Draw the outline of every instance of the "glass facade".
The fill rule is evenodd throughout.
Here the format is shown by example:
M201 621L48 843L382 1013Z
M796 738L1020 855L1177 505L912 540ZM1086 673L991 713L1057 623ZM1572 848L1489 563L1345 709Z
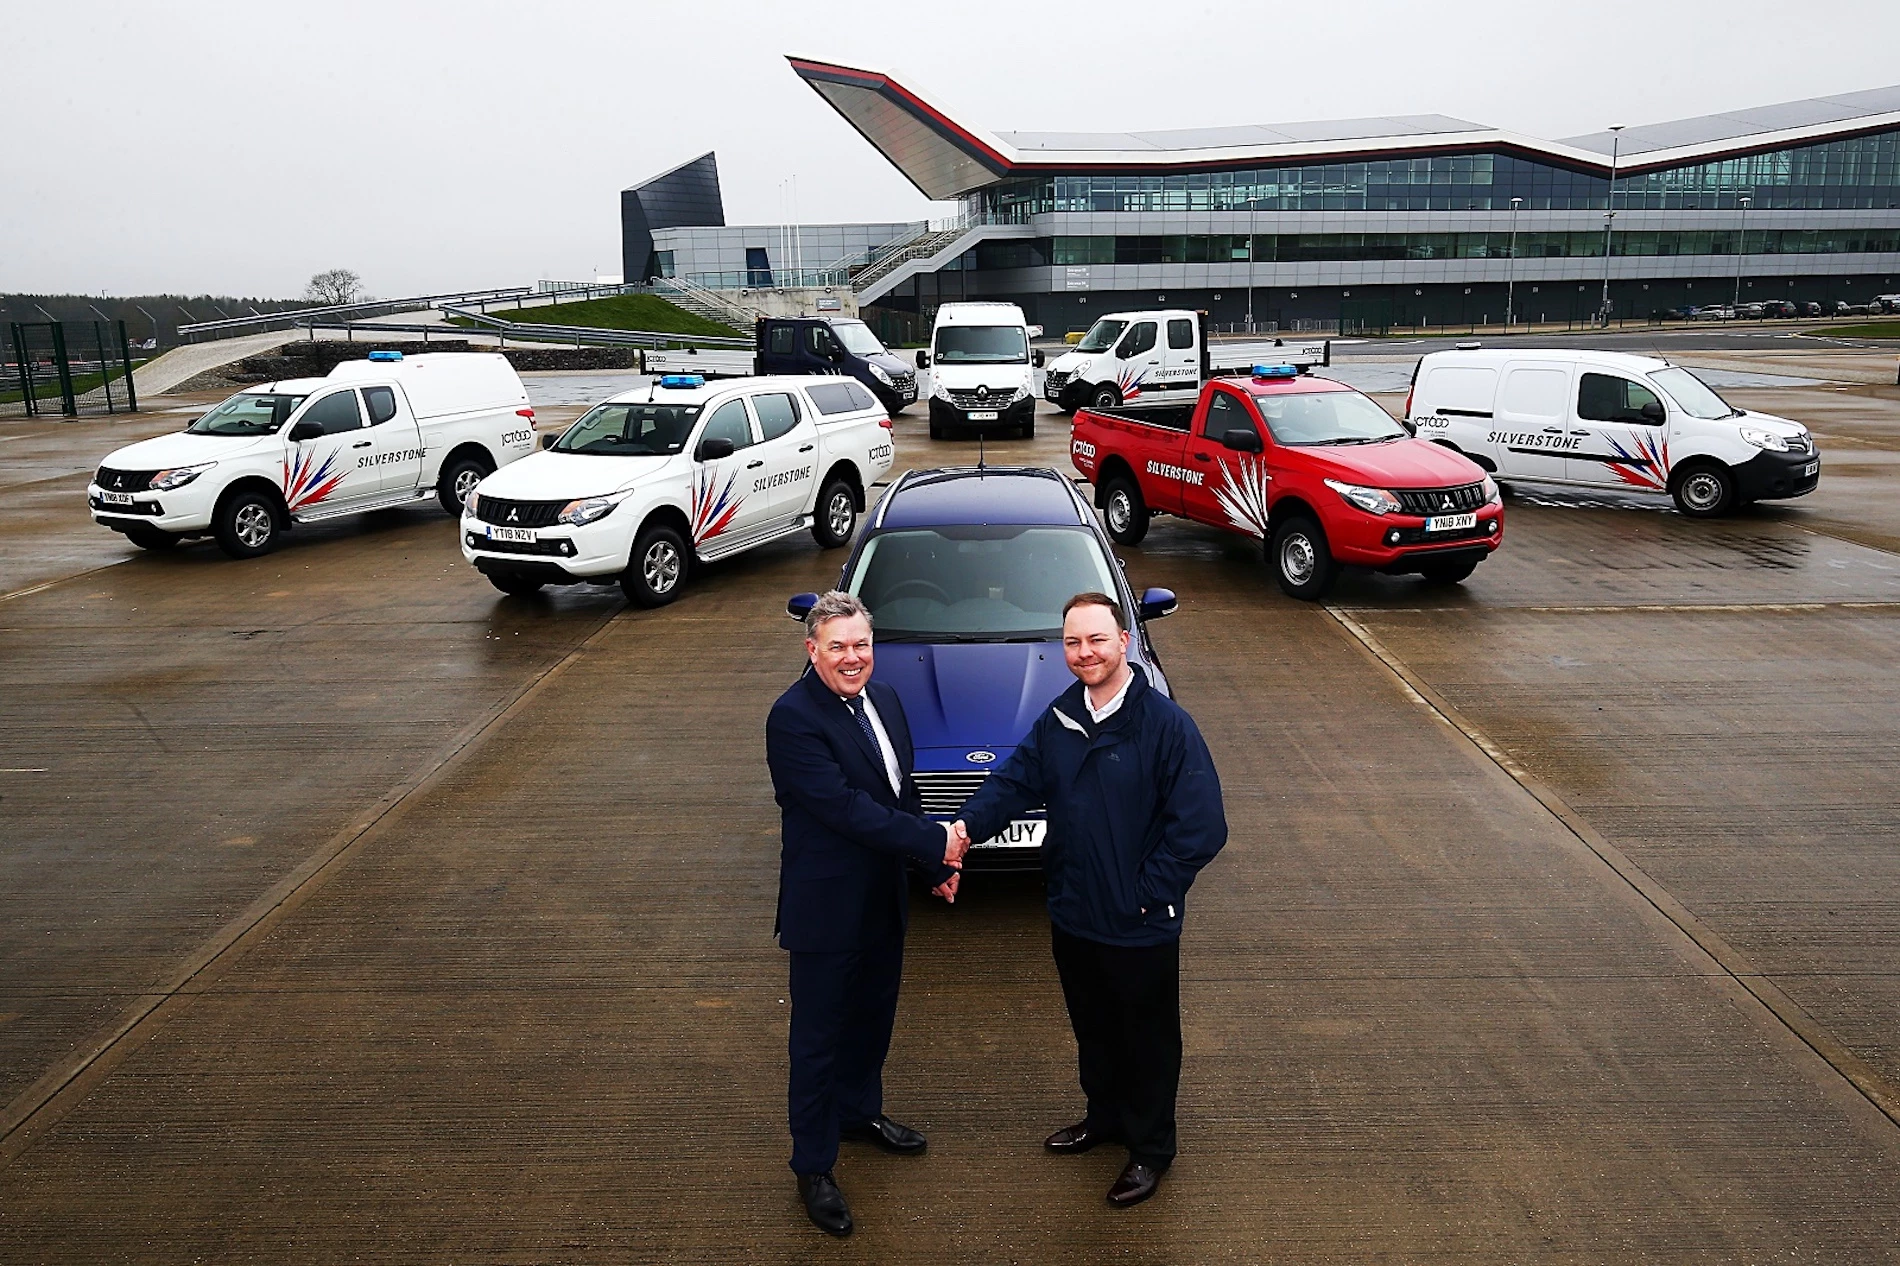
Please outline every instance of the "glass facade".
M1060 175L1004 180L969 197L968 208L993 222L1024 222L1032 215L1065 212L1264 211L1427 211L1510 210L1513 197L1527 210L1602 210L1608 179L1502 154L1475 154L1217 172L1140 175ZM1756 209L1881 209L1900 206L1900 130L1617 179L1616 209L1734 209L1745 195Z

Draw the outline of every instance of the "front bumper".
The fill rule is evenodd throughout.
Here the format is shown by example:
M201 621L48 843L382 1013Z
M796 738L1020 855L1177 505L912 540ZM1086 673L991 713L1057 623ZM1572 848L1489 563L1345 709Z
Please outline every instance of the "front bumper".
M582 526L556 525L536 530L534 542L502 542L487 538L488 525L465 513L457 526L463 558L485 574L531 575L548 583L613 582L626 570L631 547L626 531L615 519L627 510L623 505L596 523Z
M194 483L165 492L147 490L132 494L132 505L109 505L103 498L101 488L95 483L88 485L88 508L95 523L117 531L136 526L150 527L177 534L209 531L211 523L211 512L216 496L205 496Z
M1752 459L1732 467L1738 499L1748 501L1793 498L1812 492L1818 484L1820 464L1819 451L1802 454L1773 452L1765 449Z
M1400 514L1377 516L1349 507L1324 526L1333 555L1339 562L1394 573L1410 572L1423 563L1472 552L1485 556L1496 550L1503 538L1503 510L1496 501L1478 508L1473 528L1428 533L1422 517Z
M980 430L986 428L1020 427L1032 421L1037 401L1033 396L1026 397L1012 404L991 410L973 410L960 408L939 397L933 396L930 400L930 421L937 426L965 430ZM974 420L970 414L985 411L998 413L995 419Z

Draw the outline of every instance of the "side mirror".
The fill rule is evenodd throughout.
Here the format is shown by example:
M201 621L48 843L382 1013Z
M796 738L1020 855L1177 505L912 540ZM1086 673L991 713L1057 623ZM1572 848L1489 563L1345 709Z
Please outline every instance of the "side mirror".
M1151 588L1144 591L1140 598L1138 606L1140 617L1143 621L1163 618L1174 613L1178 608L1178 599L1173 591L1161 588Z
M1224 447L1237 452L1260 453L1263 447L1260 436L1253 430L1246 428L1234 428L1226 431L1222 437L1221 442Z
M928 368L930 364L930 355L928 350L921 349L916 352L916 367L920 369Z
M1045 357L1044 352L1040 349L1035 349L1032 353L1032 363L1034 367L1040 368L1044 366L1045 362Z
M290 431L289 438L293 441L299 442L313 440L322 438L325 433L322 424L313 420L305 419L294 424Z
M1652 400L1644 404L1640 410L1642 418L1649 423L1659 425L1666 421L1666 413L1664 407L1657 401Z
M1416 437L1417 433L1416 425L1409 419L1400 419L1399 423L1409 436Z
M544 450L552 448L559 438L559 433L546 433L540 436L539 447Z
M807 592L793 595L787 602L786 607L787 615L802 622L817 603L819 594Z
M1043 337L1044 327L1038 324L1033 324L1025 326L1027 335L1031 339Z
M701 462L716 460L731 456L735 450L732 440L721 438L707 438L701 440L694 452L695 460Z

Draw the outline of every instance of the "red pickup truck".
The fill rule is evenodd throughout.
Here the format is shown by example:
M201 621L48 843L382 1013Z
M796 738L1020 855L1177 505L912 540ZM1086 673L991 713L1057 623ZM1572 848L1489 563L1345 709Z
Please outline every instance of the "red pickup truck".
M1164 512L1265 540L1267 559L1286 594L1315 601L1326 593L1343 564L1396 573L1417 573L1440 584L1462 582L1502 540L1502 508L1496 486L1479 466L1452 449L1413 437L1370 398L1344 384L1307 376L1296 366L1255 367L1251 376L1209 380L1193 406L1077 410L1071 442L1072 463L1096 488L1095 501L1115 542L1135 546L1146 533L1151 515Z

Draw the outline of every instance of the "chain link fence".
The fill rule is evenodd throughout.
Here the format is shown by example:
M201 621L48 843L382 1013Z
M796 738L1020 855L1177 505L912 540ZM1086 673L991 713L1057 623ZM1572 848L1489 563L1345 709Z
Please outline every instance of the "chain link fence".
M80 416L85 414L137 412L137 402L132 376L134 367L124 321L10 323L0 369L0 417Z

